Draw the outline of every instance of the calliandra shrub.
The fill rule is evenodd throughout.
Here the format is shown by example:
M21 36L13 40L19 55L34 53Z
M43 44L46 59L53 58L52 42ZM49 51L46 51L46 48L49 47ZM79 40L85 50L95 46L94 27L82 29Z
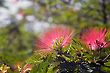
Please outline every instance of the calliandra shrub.
M33 66L32 70L30 71L33 73L110 73L110 61L109 57L110 57L109 41L107 42L105 38L106 38L107 34L107 32L106 28L102 28L99 30L96 28L90 28L83 32L81 34L80 38L76 36L74 36L74 31L67 27L58 26L51 28L43 33L36 41L36 45L37 51L44 52L40 54L38 52L33 55L30 59L28 59L26 63L28 64L32 64ZM49 53L52 52L51 54L47 54L48 53ZM109 31L108 33L110 33ZM75 37L72 37L73 36ZM89 47L86 47L87 46ZM46 53L46 56L45 54Z

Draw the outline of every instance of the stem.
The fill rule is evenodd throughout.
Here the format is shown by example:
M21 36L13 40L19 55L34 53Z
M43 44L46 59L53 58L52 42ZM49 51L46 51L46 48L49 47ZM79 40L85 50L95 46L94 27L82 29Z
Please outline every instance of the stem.
M100 2L101 6L101 10L103 15L102 17L103 19L103 23L106 24L107 24L108 20L107 19L106 6L106 0L101 0Z
M104 63L110 56L110 54L106 56L103 60Z

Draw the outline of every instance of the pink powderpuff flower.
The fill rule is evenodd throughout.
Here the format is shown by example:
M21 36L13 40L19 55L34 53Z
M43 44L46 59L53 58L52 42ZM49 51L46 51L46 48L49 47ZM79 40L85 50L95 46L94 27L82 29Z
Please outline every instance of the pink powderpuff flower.
M82 32L80 38L89 48L89 49L93 50L97 50L103 48L108 47L110 43L105 41L105 37L107 32L106 28L102 29L102 28L99 30L98 30L95 28L91 28L89 29L85 30L87 31Z
M47 31L43 33L43 35L38 38L36 42L36 46L38 49L39 50L46 52L52 51L54 49L53 45L54 46L57 40L58 43L60 43L60 47L65 47L69 45L72 40L73 32L73 30L68 27L58 26L51 28Z

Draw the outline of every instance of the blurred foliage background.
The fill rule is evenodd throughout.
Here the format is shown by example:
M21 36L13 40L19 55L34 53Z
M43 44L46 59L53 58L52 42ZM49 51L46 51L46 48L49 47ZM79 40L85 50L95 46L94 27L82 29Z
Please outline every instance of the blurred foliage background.
M4 14L7 16L9 15L9 19L6 19L2 20L2 18L0 18L0 40L0 65L5 64L12 66L17 63L21 63L23 62L31 56L33 55L33 50L35 47L35 40L37 36L40 33L44 31L49 27L56 25L68 25L75 28L76 29L76 33L79 33L80 30L86 27L103 26L107 26L105 27L110 28L109 25L110 27L110 0L29 0L13 0L11 1L16 1L16 3L20 1L21 1L21 9L19 6L18 9L15 13L11 14L11 11L8 10L10 9L9 6L5 3L9 1L7 0L0 0L0 8L4 9L8 11L8 15ZM22 6L22 2L28 1L32 3L30 6L31 7L23 8ZM10 23L3 23L5 22L10 20ZM24 4L24 6L27 6L29 4ZM14 7L14 5L11 6ZM1 16L2 14L2 13L0 14ZM1 21L5 21L3 22ZM15 8L16 10L16 7Z

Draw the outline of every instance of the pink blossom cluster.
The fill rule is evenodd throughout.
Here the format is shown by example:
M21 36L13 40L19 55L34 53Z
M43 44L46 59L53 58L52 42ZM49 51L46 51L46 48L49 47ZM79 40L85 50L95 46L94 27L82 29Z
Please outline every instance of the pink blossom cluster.
M38 38L36 42L36 46L38 49L39 50L46 52L52 51L54 48L53 46L56 45L54 46L59 46L63 48L64 47L68 46L72 41L73 35L75 34L73 30L68 27L57 26L57 27L50 28L49 30L43 33L43 35ZM91 50L96 50L107 47L110 45L110 43L105 41L105 37L107 32L106 28L102 29L102 27L99 31L97 28L90 28L85 31L81 33L80 38L83 43ZM57 44L58 42L59 44L59 45Z
M99 31L97 28L90 28L86 30L87 31L82 32L80 38L89 48L89 49L93 50L97 50L103 48L108 47L110 43L105 41L105 37L107 32L106 28L102 29L102 27Z
M53 47L56 43L56 46L65 47L69 45L71 43L73 34L74 31L68 27L61 26L57 26L57 27L50 28L49 30L43 33L43 35L38 38L36 42L36 46L39 50L47 52L45 51L52 51L54 48ZM58 42L59 44L58 46L57 44Z

